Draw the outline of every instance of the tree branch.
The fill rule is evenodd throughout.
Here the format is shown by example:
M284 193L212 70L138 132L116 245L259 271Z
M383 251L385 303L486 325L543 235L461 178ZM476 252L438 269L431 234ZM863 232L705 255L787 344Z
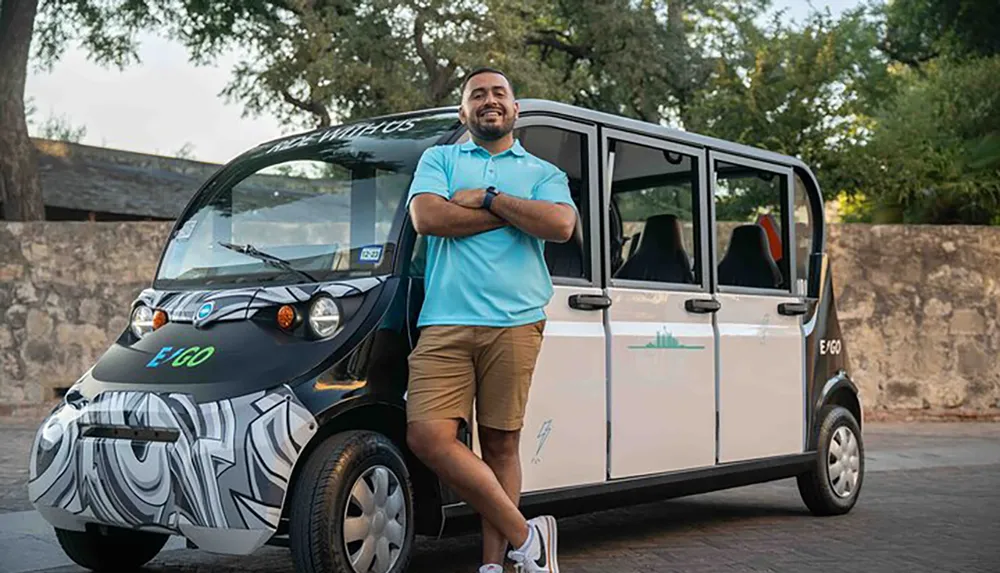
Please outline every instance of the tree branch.
M553 30L538 31L535 35L528 36L525 41L525 45L545 47L561 51L577 59L588 59L593 55L593 50L588 47L574 45L561 40Z
M892 47L886 39L882 39L876 46L882 52L891 59L897 61L913 68L919 68L921 64L925 63L939 56L941 52L937 51L915 56L906 56Z
M414 22L414 36L415 48L417 53L424 65L427 72L433 81L437 71L438 65L426 46L423 39L426 30L425 15L422 11L416 15Z
M280 93L284 101L302 110L310 113L314 115L319 119L319 123L318 127L328 127L331 123L331 119L329 113L324 104L314 101L304 101L295 97L289 92L287 88L283 88Z

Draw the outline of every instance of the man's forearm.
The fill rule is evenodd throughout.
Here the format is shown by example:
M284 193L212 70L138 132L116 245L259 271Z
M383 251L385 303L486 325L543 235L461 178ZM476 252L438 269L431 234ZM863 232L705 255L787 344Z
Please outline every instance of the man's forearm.
M413 218L415 228L419 234L443 237L463 237L477 234L503 227L508 225L507 221L490 212L483 209L473 209L464 207L445 201L431 200L420 206L420 211L415 210Z
M575 212L566 205L543 201L523 199L500 193L492 202L491 211L514 226L526 233L548 241L559 242L565 242L571 237L576 223Z

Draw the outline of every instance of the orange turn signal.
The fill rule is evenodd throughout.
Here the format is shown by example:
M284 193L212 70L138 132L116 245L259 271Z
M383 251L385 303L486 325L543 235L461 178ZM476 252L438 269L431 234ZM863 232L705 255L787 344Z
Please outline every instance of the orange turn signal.
M289 305L284 305L278 310L277 317L277 322L280 328L284 330L290 330L294 325L296 317L296 313L293 307Z
M153 328L154 330L158 329L163 326L168 322L168 317L166 312L162 310L158 309L153 313Z

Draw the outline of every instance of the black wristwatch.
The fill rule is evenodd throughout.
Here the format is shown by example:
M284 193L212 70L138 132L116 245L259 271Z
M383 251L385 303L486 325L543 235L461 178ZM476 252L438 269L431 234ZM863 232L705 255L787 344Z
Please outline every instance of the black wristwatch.
M494 199L498 193L494 186L490 186L485 189L484 199L481 207L487 210L490 210L492 203Z

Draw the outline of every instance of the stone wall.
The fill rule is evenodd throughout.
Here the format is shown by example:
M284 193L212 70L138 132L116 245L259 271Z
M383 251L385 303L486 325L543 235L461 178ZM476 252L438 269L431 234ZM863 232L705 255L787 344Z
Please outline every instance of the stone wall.
M103 353L126 324L129 306L136 295L151 282L161 247L171 227L163 223L98 223L76 222L20 223L0 222L0 404L37 403L47 401L56 395L57 389L69 386Z
M859 382L869 416L889 412L925 412L935 415L947 414L1000 415L1000 326L1000 229L972 227L832 225L829 245L842 325L855 379ZM150 281L170 224L158 223L0 223L0 404L36 404L48 401L82 374L104 351L126 323L128 304Z
M950 226L842 225L832 225L829 245L841 322L855 380L860 383L867 409L875 413L884 410L930 411L935 413L1000 415L1000 326L1000 228Z

